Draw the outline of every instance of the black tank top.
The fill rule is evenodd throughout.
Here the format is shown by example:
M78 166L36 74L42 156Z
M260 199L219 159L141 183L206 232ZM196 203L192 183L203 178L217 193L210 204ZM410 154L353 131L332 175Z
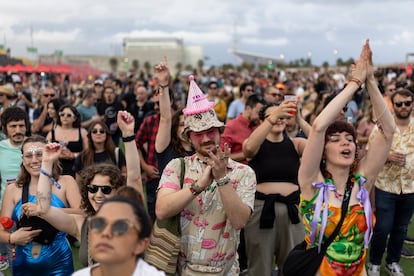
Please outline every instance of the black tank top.
M271 142L266 139L262 144L258 152L252 160L248 163L256 173L257 184L265 182L288 182L298 184L297 176L300 162L300 158L295 148L292 140L285 134L283 136L283 141L279 142Z
M66 143L65 147L68 148L71 152L78 153L82 151L83 149L83 144L81 132L81 128L79 128L79 136L78 141L70 141ZM60 161L61 166L63 170L61 175L68 175L75 176L75 171L74 173L73 167L75 159L70 160L66 159L59 159ZM58 142L55 137L55 132L52 128L51 137L52 142Z

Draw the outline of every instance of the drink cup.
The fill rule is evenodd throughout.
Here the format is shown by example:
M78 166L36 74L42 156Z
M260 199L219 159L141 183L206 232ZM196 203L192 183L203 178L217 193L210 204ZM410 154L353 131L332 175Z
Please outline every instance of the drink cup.
M295 103L296 105L296 111L294 112L289 112L290 115L295 116L297 112L297 96L295 95L285 95L284 98L285 101L290 101Z

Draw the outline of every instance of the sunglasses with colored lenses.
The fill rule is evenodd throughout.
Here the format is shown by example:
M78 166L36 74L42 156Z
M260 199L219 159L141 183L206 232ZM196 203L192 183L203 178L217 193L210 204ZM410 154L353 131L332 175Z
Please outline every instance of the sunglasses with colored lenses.
M131 228L136 229L138 233L139 232L138 228L131 222L129 220L123 219L118 219L111 223L110 226L111 231L112 235L117 236L121 236L127 233ZM100 233L107 227L109 223L108 222L105 218L101 217L92 217L88 219L88 226L90 231L94 233Z
M88 192L93 193L93 194L97 193L99 189L100 189L103 194L107 195L111 193L112 191L112 187L110 186L99 186L92 184L88 184L90 185L87 185Z
M69 113L60 112L59 115L61 117L66 117L70 118L74 116L73 114Z
M43 94L44 97L53 97L56 95L54 94Z
M93 129L92 132L93 134L97 134L99 131L100 134L104 134L105 132L105 130L103 129Z
M399 108L403 106L404 104L407 108L408 107L412 105L412 101L406 101L402 102L395 102L394 105Z

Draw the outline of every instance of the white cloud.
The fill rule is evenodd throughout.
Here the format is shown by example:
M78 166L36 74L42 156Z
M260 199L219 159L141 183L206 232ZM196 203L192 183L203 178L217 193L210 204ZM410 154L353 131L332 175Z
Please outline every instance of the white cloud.
M407 51L414 51L414 34L412 30L414 19L412 12L414 6L413 1L369 0L362 1L294 0L289 1L275 0L229 0L225 1L213 0L206 1L188 0L158 0L146 1L108 0L104 1L86 0L57 1L53 0L19 0L4 2L0 11L0 44L4 44L4 40L16 55L26 54L26 46L30 44L30 26L34 31L34 43L41 53L48 53L56 48L63 49L65 53L102 54L113 54L111 48L121 49L123 38L138 36L170 36L182 38L186 44L203 46L205 54L218 61L234 61L233 57L227 53L227 49L233 47L234 30L237 31L238 49L258 53L283 53L291 59L300 58L308 51L312 51L312 58L315 63L334 59L331 53L335 47L345 59L357 56L361 45L366 37L371 38L373 50L381 63L402 61Z

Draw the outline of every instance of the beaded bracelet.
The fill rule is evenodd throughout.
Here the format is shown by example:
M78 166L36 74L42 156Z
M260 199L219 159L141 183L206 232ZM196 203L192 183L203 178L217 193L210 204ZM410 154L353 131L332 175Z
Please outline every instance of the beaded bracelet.
M195 184L197 183L195 181L189 188L191 192L193 195L197 195L201 193L203 190L202 188Z
M124 143L129 142L135 140L135 135L133 135L126 137L122 137L122 140Z
M362 81L354 77L351 77L349 81L350 82L355 82L358 86L359 87L363 86L362 85Z
M61 189L61 185L54 179L52 175L46 172L45 170L41 169L40 168L40 173L48 177L53 184L54 184L57 189Z

